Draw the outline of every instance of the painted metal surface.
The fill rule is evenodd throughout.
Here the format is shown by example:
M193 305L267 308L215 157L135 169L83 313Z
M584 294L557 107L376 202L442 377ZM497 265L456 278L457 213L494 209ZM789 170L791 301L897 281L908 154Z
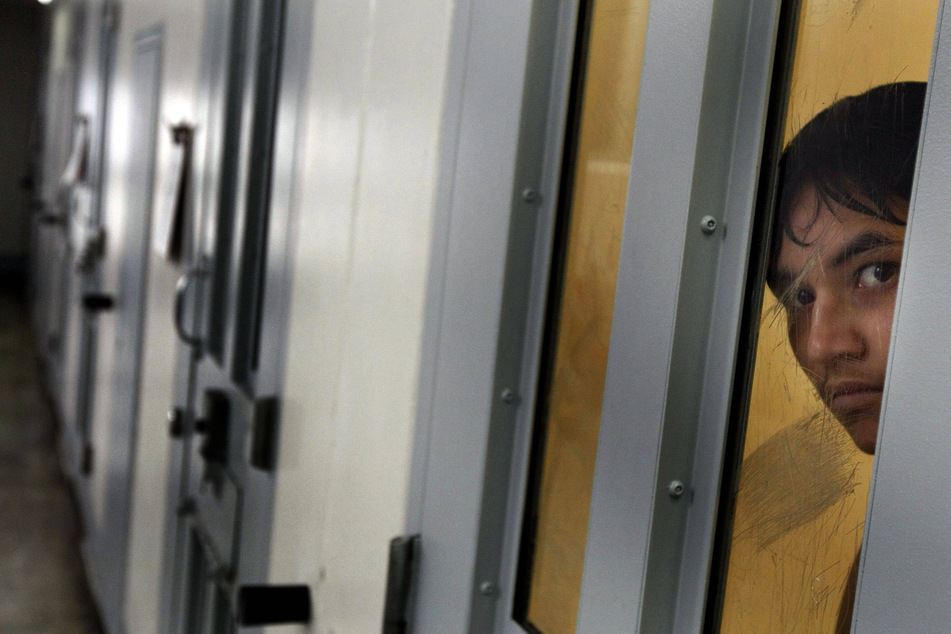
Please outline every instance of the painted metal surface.
M100 469L105 472L105 488L101 505L104 521L97 524L87 539L87 565L103 618L110 632L121 632L124 603L132 461L137 414L146 303L146 284L158 114L161 86L162 32L155 28L136 34L132 64L131 102L134 114L130 131L139 151L134 154L126 175L129 187L126 203L125 239L120 247L115 311L116 331L112 369L111 429L108 450L99 453Z
M868 512L853 625L854 632L942 632L951 618L951 586L947 572L951 566L951 514L947 488L940 484L951 462L951 445L948 441L947 413L951 407L947 351L951 345L951 331L945 326L951 302L940 263L946 259L951 232L947 214L951 199L946 170L951 161L951 22L948 2L943 3L939 14L930 82L920 143L916 183L913 191L891 341L891 346Z
M457 4L452 46L436 226L427 312L427 345L422 366L411 513L407 520L408 531L422 533L422 554L415 620L417 631L479 631L491 628L496 614L496 602L510 595L507 586L487 595L478 591L483 582L496 583L501 552L497 531L483 532L482 508L493 434L508 434L495 408L515 409L497 397L504 387L517 388L518 364L506 366L515 379L498 385L496 364L514 198L528 223L532 221L536 207L527 205L520 193L527 187L536 188L536 182L516 182L533 6L501 2L465 2ZM490 491L492 507L505 506L505 483L501 492ZM502 467L492 475L507 479L504 453ZM494 517L495 528L501 527L502 516ZM479 570L479 548L486 566ZM480 546L480 536L492 536Z

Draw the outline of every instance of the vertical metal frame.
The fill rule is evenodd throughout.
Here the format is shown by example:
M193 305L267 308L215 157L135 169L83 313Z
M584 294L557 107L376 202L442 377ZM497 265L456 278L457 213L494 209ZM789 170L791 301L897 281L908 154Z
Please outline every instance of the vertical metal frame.
M945 485L951 459L951 428L948 424L948 413L951 409L951 331L948 327L951 299L945 273L951 236L951 192L947 176L951 162L951 20L948 2L943 2L939 13L914 186L895 310L876 457L868 510L853 625L853 632L945 632L951 619L951 490Z
M140 160L132 162L126 175L129 186L125 210L129 217L126 237L120 257L118 327L128 325L130 330L117 333L114 382L110 432L113 442L102 466L106 474L105 507L104 516L110 519L90 535L89 552L90 579L102 610L102 616L109 631L121 631L125 596L132 484L130 476L133 470L143 342L146 300L149 242L160 103L163 79L164 30L162 24L139 31L134 35L132 69L134 74L133 97L139 97L138 88L150 102L137 111L144 129L133 129L133 133L143 133L148 137L135 139L143 153Z
M596 469L578 625L578 632L641 631L697 632L702 627L737 346L778 19L779 0L735 2L708 0L685 7L680 3L652 2L650 9L642 79L636 127ZM718 223L712 235L701 230L701 218L710 214ZM683 493L672 485L683 482Z
M532 414L559 175L578 1L513 3L502 0L466 1L456 4L447 91L421 367L416 436L407 517L407 532L422 534L420 571L413 631L522 631L511 619L514 577Z
M109 122L112 87L119 33L118 25L119 5L112 0L101 5L96 26L98 33L97 62L95 80L97 84L96 111L92 117L90 151L89 155L90 185L92 192L91 214L87 230L94 233L105 230L103 222L105 172L107 168L107 150L109 138ZM90 430L97 363L96 357L98 328L95 318L84 317L80 333L81 339L77 365L76 413L74 430L79 442L73 453L65 454L74 457L90 446ZM80 279L80 292L94 292L100 289L102 276L101 265L98 260ZM71 472L81 465L70 464Z

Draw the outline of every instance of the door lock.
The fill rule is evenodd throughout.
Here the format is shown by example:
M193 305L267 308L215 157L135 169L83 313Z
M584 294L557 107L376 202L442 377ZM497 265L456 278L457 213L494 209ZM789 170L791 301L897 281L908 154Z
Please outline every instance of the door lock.
M205 391L201 418L195 421L194 432L204 435L204 440L199 450L200 455L209 463L225 464L227 460L228 442L230 418L230 401L226 391L215 389L210 389Z

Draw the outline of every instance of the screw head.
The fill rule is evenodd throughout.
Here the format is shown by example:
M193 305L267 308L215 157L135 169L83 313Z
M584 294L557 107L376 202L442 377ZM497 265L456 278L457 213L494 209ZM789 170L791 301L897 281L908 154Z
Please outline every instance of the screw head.
M678 480L672 480L668 486L668 492L671 498L677 499L681 497L686 490L686 486L682 481Z
M487 596L493 595L497 592L497 588L496 584L490 581L484 581L480 584L479 589L480 593Z
M714 233L717 227L718 222L716 218L710 215L705 215L701 220L701 230L706 234L710 234Z
M516 393L510 388L506 388L501 391L500 396L503 402L508 403L513 403L516 399Z
M538 201L539 197L538 193L534 189L530 188L525 188L522 192L522 196L523 200L527 203L533 203Z

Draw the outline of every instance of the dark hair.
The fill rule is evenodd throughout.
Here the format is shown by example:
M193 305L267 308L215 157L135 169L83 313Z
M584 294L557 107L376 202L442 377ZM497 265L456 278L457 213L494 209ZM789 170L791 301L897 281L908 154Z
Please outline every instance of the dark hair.
M822 111L800 130L785 149L779 163L779 204L774 219L768 270L770 281L783 238L805 246L790 226L790 215L801 194L809 188L815 188L821 202L836 203L852 210L896 224L904 224L904 220L895 216L893 207L895 199L910 201L926 88L925 82L901 82L879 86L859 95L842 98ZM815 219L821 211L817 204Z

